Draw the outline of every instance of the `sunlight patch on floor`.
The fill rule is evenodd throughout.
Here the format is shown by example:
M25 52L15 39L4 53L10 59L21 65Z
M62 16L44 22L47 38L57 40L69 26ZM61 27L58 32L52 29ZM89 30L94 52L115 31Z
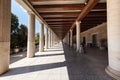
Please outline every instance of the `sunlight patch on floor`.
M9 72L8 72L1 77L0 76L0 80L39 80L37 79L42 80L69 80L67 68L66 66L64 53L63 49L62 44L60 44L55 46L50 49L45 50L45 52L37 52L35 57L33 58L24 58L11 64L10 63L10 68ZM13 57L14 59L14 56Z

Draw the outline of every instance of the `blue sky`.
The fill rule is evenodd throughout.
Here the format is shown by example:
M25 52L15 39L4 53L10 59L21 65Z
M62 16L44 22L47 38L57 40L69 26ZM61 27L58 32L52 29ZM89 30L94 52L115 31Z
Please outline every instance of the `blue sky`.
M27 26L28 24L28 14L18 3L14 0L12 0L11 4L12 2L11 7L11 12L17 16L18 16L19 22L19 24L23 24ZM40 25L38 21L36 19L36 33L40 32Z

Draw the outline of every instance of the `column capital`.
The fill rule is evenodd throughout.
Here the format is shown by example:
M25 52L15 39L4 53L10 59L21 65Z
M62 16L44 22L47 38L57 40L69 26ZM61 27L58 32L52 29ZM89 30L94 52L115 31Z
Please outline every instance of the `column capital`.
M27 11L28 14L35 14L31 11Z
M44 23L40 21L40 24L44 24Z
M81 23L81 21L76 21L76 25L78 23Z
M70 32L74 31L72 30L74 29L70 29Z
M47 27L47 25L43 23L45 27L46 29Z

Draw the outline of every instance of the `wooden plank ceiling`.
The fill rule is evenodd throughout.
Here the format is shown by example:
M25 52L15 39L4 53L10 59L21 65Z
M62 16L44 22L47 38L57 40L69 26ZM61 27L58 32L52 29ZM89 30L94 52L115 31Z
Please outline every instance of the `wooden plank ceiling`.
M91 2L94 1L92 4L95 5L92 10L88 11L89 13L84 16L82 17L84 18L81 18L82 23L81 24L81 31L84 31L90 28L102 23L102 22L106 22L106 1L104 0L99 0L101 1L97 0L30 0L29 1L35 9L48 24L50 27L61 39L64 38L64 37L71 27L75 28L73 27L75 26L74 24L77 19L80 20L80 13L81 15L84 8L88 6L87 4L91 1ZM100 1L96 3L98 4L95 4L95 1L96 1Z

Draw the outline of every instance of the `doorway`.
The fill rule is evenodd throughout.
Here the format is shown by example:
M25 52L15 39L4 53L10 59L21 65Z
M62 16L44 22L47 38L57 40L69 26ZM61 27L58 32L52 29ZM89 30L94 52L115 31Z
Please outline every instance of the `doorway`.
M83 42L86 46L86 37L83 37Z
M97 47L97 34L93 34L92 37L92 45L93 47Z

